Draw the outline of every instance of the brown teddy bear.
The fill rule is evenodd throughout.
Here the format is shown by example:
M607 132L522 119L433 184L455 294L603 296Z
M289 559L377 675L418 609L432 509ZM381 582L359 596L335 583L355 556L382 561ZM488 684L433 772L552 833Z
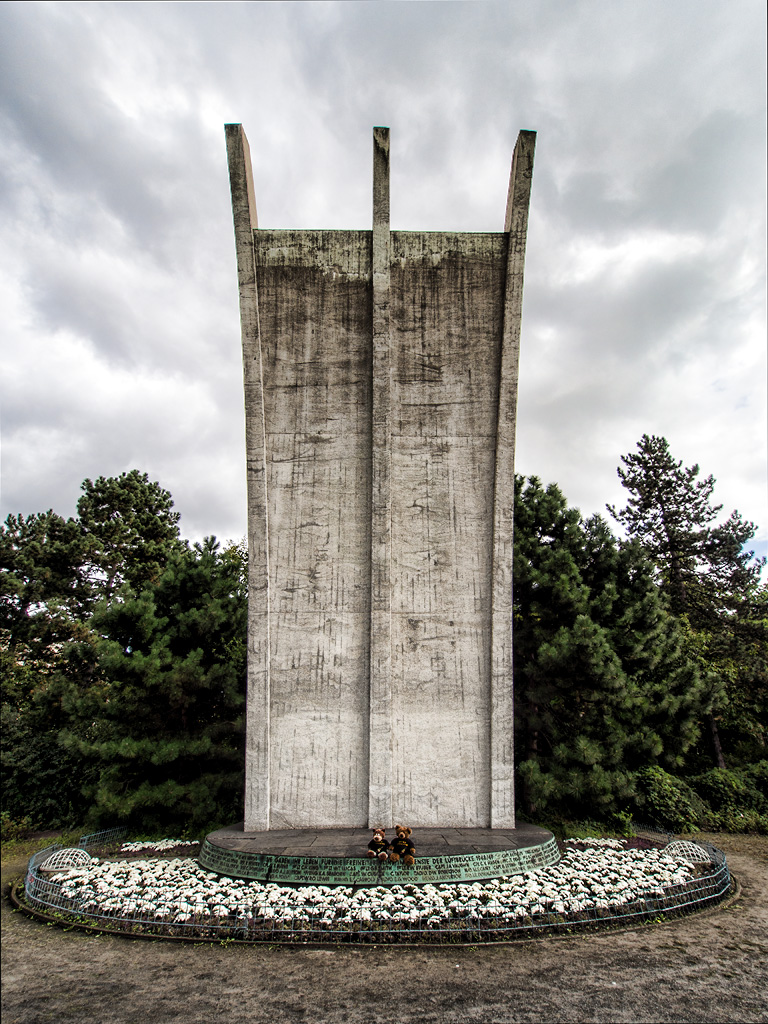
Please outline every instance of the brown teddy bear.
M406 866L412 866L415 862L415 848L410 838L411 834L411 829L407 826L397 825L395 829L397 837L390 845L390 850L389 859L393 862L397 862L401 859Z
M370 858L377 858L381 861L386 861L388 858L388 851L390 847L390 843L385 839L385 828L375 828L373 837L369 843L367 855Z

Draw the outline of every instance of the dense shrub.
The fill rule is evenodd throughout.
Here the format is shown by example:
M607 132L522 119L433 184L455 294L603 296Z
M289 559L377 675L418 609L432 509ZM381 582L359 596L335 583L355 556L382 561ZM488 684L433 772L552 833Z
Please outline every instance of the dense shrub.
M689 780L693 788L711 807L713 811L753 810L759 812L768 811L768 801L743 770L733 769L714 768Z
M763 759L745 767L740 768L740 773L748 784L753 788L759 792L768 804L768 760Z
M83 820L89 804L81 792L83 785L93 779L92 765L80 755L64 749L59 743L59 732L68 720L62 710L58 681L47 665L16 663L9 652L0 650L0 771L2 778L1 808L10 821L22 821L28 818L39 828L66 828Z
M0 838L3 843L17 841L25 838L29 835L33 828L33 822L28 816L18 819L14 819L6 810L0 813Z
M702 824L719 831L742 832L768 832L768 799L764 793L768 779L768 762L763 761L747 768L733 769L714 768L689 780L691 785L702 799L710 806L711 812Z
M695 830L711 816L711 809L686 782L666 772L657 766L643 769L636 773L637 793L635 799L638 819L647 819L649 823L661 825L675 832Z
M720 812L713 812L708 822L708 827L714 831L718 831L734 833L751 833L768 834L768 814L762 814L756 811L748 809L740 810L733 808L729 808Z

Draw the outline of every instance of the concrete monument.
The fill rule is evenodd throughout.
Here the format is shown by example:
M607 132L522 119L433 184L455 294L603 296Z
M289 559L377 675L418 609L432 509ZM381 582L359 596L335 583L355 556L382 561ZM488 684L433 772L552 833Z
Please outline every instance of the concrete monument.
M390 825L514 828L512 629L513 496L516 399L524 264L535 133L520 132L513 156L504 232L474 233L390 231L389 219L389 129L373 129L373 230L275 230L258 228L248 144L240 124L226 126L238 269L245 387L250 575L245 830Z

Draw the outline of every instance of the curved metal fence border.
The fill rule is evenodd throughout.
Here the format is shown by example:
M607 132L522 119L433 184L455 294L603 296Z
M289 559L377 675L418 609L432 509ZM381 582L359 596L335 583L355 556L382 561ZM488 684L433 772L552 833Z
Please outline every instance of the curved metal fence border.
M731 878L725 854L707 842L697 842L707 853L713 870L666 890L664 895L621 904L615 899L605 907L562 912L552 909L553 902L568 904L569 900L551 901L545 913L533 916L523 913L510 922L510 906L490 899L450 919L430 913L413 924L391 920L377 920L363 912L353 921L324 921L305 913L288 922L235 912L222 916L211 911L180 922L178 913L169 906L165 912L127 917L117 912L109 913L92 904L63 897L60 884L40 875L40 863L61 845L44 848L30 857L25 882L25 901L30 908L58 912L74 923L121 932L171 938L188 937L200 941L225 941L229 939L259 943L369 943L386 944L409 943L469 943L518 940L547 934L568 933L614 924L633 924L688 912L722 900L731 889ZM91 847L103 846L108 833L114 842L116 829L86 837ZM669 832L637 826L636 834L654 833L662 841L674 838Z

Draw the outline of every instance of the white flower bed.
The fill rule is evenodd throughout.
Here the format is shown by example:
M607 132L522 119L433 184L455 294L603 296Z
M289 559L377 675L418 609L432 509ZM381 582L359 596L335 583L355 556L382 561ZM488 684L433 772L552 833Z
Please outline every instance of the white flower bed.
M135 853L144 851L163 852L187 846L199 846L199 841L188 841L177 839L164 839L155 841L133 842L123 843L120 848L120 853Z
M173 932L224 926L243 933L268 933L275 930L336 932L387 931L467 931L480 927L503 928L532 926L557 914L563 922L615 916L631 904L677 891L698 874L693 864L658 849L628 850L619 841L572 840L560 863L544 869L485 882L417 886L412 884L364 888L313 886L293 888L219 876L203 869L192 859L98 862L53 877L70 909L83 914L155 922Z
M619 840L610 838L599 837L595 838L578 838L566 839L564 843L578 844L585 847L589 847L599 849L604 849L623 850L625 847L625 843Z

